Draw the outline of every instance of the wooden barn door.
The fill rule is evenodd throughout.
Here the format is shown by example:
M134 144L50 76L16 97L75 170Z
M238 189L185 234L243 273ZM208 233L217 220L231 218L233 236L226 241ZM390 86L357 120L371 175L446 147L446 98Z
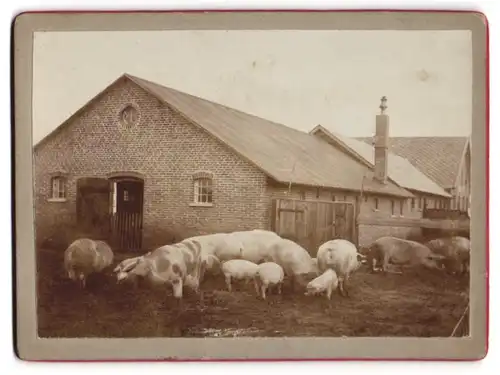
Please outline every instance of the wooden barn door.
M97 239L102 239L107 240L110 233L109 219L110 195L111 186L108 180L99 178L82 178L77 181L77 198L76 202L77 216L77 222L79 231L92 238Z
M353 204L349 202L336 202L316 200L302 200L287 198L277 198L272 200L271 217L271 229L281 236L292 240L307 249L311 254L315 254L319 246L326 241L337 238L345 239L357 244L355 225L355 208Z
M119 180L114 182L115 205L115 211L112 216L111 222L113 235L113 242L116 247L122 250L129 251L137 251L141 249L142 243L143 207L143 189L144 185L142 180L130 179L128 180Z

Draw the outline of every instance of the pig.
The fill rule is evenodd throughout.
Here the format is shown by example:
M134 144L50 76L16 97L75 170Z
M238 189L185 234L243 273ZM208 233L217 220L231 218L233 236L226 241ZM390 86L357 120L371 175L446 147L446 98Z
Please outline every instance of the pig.
M334 270L338 278L338 290L341 295L345 297L348 297L347 283L352 273L356 271L361 265L361 260L366 257L362 254L358 253L356 246L347 240L343 239L335 239L323 243L318 249L316 259L317 257L318 272L323 273L328 269Z
M261 296L265 301L266 297L266 292L270 286L276 286L278 294L281 294L282 289L282 285L284 278L284 271L282 267L278 264L273 262L265 262L259 264L256 271L254 278L254 285L258 296Z
M125 259L118 264L113 270L113 271L116 275L117 281L117 283L119 283L126 279L127 279L128 273L129 271L135 267L138 263L138 262L144 258L144 256L147 256L151 253L149 252L145 254L140 256Z
M64 253L64 268L69 279L76 281L77 280L82 288L86 288L86 281L88 276L93 273L101 272L112 264L114 256L113 252L107 243L103 241L86 238L82 238L76 240L70 244Z
M280 238L276 233L269 231L257 229L246 231L239 231L228 233L219 233L193 237L185 239L183 242L188 243L192 240L196 240L201 244L202 252L202 257L204 260L206 270L212 274L218 274L221 270L221 262L236 259L244 259L257 264L269 258L269 245L272 241ZM203 275L201 275L201 280L203 279Z
M172 245L166 245L158 248L141 258L133 268L128 273L130 277L140 277L146 279L151 285L169 285L172 289L173 296L178 300L182 299L184 286L189 287L195 291L199 291L199 277L202 265L200 253L201 245L196 241L192 241L193 247L189 247L183 243L179 243Z
M389 236L379 238L375 241L366 249L367 257L372 270L376 269L377 264L381 265L382 271L385 273L389 272L394 273L402 273L391 270L391 265L398 265L408 267L413 267L422 266L431 269L440 270L441 268L438 262L445 260L444 256L434 253L426 246L417 242Z
M306 284L305 279L312 275L317 276L317 267L314 260L306 250L298 244L290 240L279 237L270 243L269 255L265 256L263 260L275 262L283 268L284 274L290 278L291 286L293 291L296 291L298 283L303 288Z
M221 268L224 275L227 288L230 293L232 289L231 286L231 279L244 280L248 283L249 280L253 279L255 275L258 268L258 265L252 262L246 260L240 259L234 259L223 262Z
M230 241L232 241L234 247L238 246L241 250L238 256L241 258L252 262L258 264L263 262L270 258L271 248L273 242L282 238L274 232L265 230L256 229L256 230L234 232L229 234Z
M227 233L214 233L216 234L211 234L196 236L184 239L184 240L180 242L189 246L194 240L201 245L201 256L206 263L206 271L213 274L219 273L220 269L220 260L231 259L239 256L241 249L237 245L234 251L228 252L228 248L226 245L226 241ZM199 278L203 280L203 275Z
M324 292L328 300L330 300L332 293L338 286L339 281L336 272L332 269L327 269L324 273L314 279L307 284L305 295L307 296L312 295L316 295Z
M425 245L434 253L444 256L445 258L442 262L446 270L452 273L456 273L460 274L469 272L470 258L470 240L464 237L454 236L456 237L440 238L428 241Z

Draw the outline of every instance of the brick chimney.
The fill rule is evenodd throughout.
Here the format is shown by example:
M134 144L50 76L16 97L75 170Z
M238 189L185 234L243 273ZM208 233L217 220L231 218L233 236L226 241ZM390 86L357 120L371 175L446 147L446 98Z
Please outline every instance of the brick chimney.
M386 104L387 100L384 95L381 99L381 105L378 107L381 109L381 113L376 116L376 131L374 139L374 170L375 174L374 179L381 183L386 184L388 175L388 153L389 131L389 117L384 113L387 108Z

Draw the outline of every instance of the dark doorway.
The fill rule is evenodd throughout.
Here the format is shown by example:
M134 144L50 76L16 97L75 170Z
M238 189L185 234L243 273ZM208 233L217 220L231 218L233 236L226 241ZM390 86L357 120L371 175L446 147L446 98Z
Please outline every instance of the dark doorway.
M110 225L109 216L111 183L106 179L96 178L80 178L77 182L77 197L76 201L77 219L78 230L95 239L107 239L110 232Z
M112 200L111 213L111 223L112 241L115 248L126 251L137 251L141 249L142 243L143 207L143 199L144 183L140 178L116 178L111 180L112 190L110 195Z

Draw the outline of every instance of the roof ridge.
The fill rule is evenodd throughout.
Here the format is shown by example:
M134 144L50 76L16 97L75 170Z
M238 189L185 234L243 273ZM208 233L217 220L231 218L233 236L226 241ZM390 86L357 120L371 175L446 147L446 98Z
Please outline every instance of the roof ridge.
M321 130L325 130L333 136L334 136L338 143L339 141L347 147L351 152L371 164L373 167L374 163L373 159L369 159L353 147L345 142L344 143L344 138L347 138L353 141L357 142L364 147L366 146L372 148L373 150L374 146L364 141L369 139L373 137L363 137L362 140L354 137L343 136L343 135L337 132L331 130L327 127L319 124L314 128L310 131L312 132L317 129ZM443 193L448 194L441 185L417 167L409 160L393 151L389 148L388 152L390 156L394 161L398 160L407 163L415 169L419 173L429 181L434 187L439 189ZM401 185L401 183L396 181L397 179L390 175L393 174L389 172L388 175L389 179L396 183L397 185L402 187L406 189L413 189L405 184L406 185ZM436 192L428 191L433 194L436 194Z
M273 125L282 127L288 130L311 136L311 138L315 139L315 137L312 137L308 132L294 128L288 126L282 123L271 120L266 119L258 115L243 111L244 110L237 109L215 101L211 100L183 91L152 81L139 77L127 74L125 74L129 77L144 81L151 84L162 87L164 89L170 90L183 95L189 96L197 100L199 100L222 107L227 110L255 118L261 120L263 120Z
M273 129L278 129L287 133L300 135L305 142L306 138L310 147L323 147L323 142L311 134L307 132L292 128L280 123L268 120L256 115L252 114L185 92L142 78L136 76L128 75L131 80L155 96L161 101L171 106L188 119L204 129L217 138L224 144L235 151L277 181L282 180L272 172L265 168L252 158L241 153L225 140L226 135L222 136L208 127L204 124L191 117L191 115L182 108L177 108L176 104L169 102L172 100L163 95L173 95L191 99L200 103L205 103L216 108L232 114L239 115L243 120L248 119L255 120L257 123L264 122L266 126L271 125ZM379 194L387 194L403 196L412 196L414 195L393 181L391 181L391 186L392 192L384 192L379 189ZM353 162L367 168L364 164L351 156L347 155ZM323 185L326 187L344 189L341 185ZM319 186L321 185L314 184L310 186ZM276 167L279 171L283 168ZM357 186L354 190L360 190ZM272 133L269 138L273 138ZM278 138L282 138L278 133ZM346 190L352 190L350 187ZM366 170L370 171L370 167Z

